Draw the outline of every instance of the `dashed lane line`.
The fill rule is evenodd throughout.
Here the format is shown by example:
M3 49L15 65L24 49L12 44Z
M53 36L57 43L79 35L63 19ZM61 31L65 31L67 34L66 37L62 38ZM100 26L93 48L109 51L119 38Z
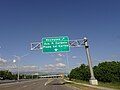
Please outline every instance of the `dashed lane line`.
M48 81L43 85L45 86L54 80L52 79L48 79Z
M25 88L28 86L26 85L24 86L22 87Z

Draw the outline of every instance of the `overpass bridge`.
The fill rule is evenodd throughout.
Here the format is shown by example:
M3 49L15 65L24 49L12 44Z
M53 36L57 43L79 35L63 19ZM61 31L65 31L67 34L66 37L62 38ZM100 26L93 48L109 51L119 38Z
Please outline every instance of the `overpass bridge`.
M51 75L39 76L39 78L64 78L64 74L59 74L61 75Z

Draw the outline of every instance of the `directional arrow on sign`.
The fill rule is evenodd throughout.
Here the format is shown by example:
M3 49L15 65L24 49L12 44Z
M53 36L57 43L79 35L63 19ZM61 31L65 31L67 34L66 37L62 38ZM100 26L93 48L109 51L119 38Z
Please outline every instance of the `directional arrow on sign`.
M64 40L64 37L61 39Z
M59 49L54 49L56 51Z

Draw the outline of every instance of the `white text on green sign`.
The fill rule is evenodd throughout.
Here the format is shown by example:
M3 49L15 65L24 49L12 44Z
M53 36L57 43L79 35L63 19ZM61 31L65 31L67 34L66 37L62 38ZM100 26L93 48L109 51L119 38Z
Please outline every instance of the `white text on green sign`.
M42 49L43 47L42 51L45 52L65 52L70 50L69 41L68 37L66 36L63 37L62 35L61 37L57 37L47 38L43 38L42 41Z

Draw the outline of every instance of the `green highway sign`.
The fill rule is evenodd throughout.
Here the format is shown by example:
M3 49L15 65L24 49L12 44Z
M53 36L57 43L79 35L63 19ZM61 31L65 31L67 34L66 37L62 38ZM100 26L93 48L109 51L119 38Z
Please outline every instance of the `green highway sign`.
M54 37L42 38L42 50L43 54L45 52L66 52L70 50L69 42L69 38L66 36L61 36L59 37Z

